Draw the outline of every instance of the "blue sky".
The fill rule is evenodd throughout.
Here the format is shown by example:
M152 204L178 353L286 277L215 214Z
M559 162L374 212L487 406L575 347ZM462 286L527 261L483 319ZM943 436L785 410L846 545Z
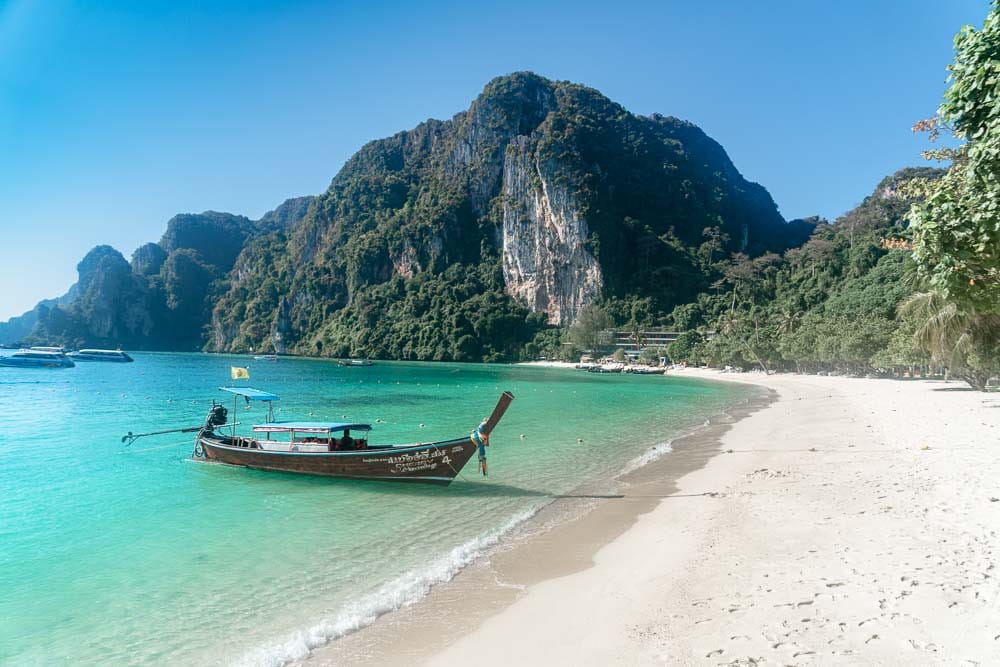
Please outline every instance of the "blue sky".
M447 118L466 107L491 77L521 69L590 85L638 114L658 112L693 121L721 143L744 175L769 189L787 219L819 213L832 219L860 201L885 174L917 163L925 140L909 131L914 120L932 115L942 96L953 36L964 23L982 24L988 0L746 1L521 2L253 2L0 0L0 319L24 312L40 299L62 294L76 278L75 265L92 246L108 242L128 256L141 243L158 240L172 214L213 209L258 217L288 197L322 192L347 158L365 142L409 128L428 117Z

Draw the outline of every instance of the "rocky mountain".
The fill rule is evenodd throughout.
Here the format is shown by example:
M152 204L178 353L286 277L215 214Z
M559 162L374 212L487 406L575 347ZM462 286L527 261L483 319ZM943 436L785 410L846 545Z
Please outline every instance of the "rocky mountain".
M414 359L486 360L516 357L525 343L549 325L568 326L590 302L636 297L647 299L656 313L692 300L715 279L703 258L707 235L713 242L710 254L781 252L806 240L815 224L807 221L785 224L767 190L743 178L720 146L691 123L664 116L636 116L591 88L518 72L491 81L468 109L445 121L429 120L412 129L365 145L344 166L322 195L291 200L257 221L221 213L175 216L160 242L141 247L134 253L128 281L119 262L102 253L86 262L110 273L107 281L90 278L73 305L59 313L77 317L76 331L136 347L236 351L273 346L281 352ZM35 338L60 339L59 330L39 320Z
M163 349L200 350L204 345L204 329L211 316L212 299L223 291L228 275L245 244L262 235L294 224L300 220L310 197L289 200L257 221L225 213L180 214L168 221L166 231L158 243L147 243L135 250L130 264L115 248L104 245L92 249L78 265L78 281L63 298L43 301L31 311L0 325L0 342L37 344L58 343L73 347L122 345L134 349Z
M720 146L692 124L665 116L637 117L590 88L519 72L490 82L468 110L446 121L430 120L409 131L367 144L351 158L297 227L252 244L238 260L230 289L214 309L210 347L237 351L270 338L279 350L311 354L360 355L412 358L488 358L509 356L504 340L520 346L540 325L569 325L583 306L596 300L634 294L649 297L662 312L691 299L711 282L695 254L706 228L718 227L725 242L720 252L780 252L807 239L813 226L785 224L768 192L741 176ZM467 311L465 293L488 294L493 302L489 313ZM489 335L481 329L495 314L509 321ZM531 314L535 314L530 327L513 326ZM457 344L468 336L476 343Z
M55 306L68 306L76 297L78 290L78 286L75 282L64 295L58 298L41 300L33 309L12 318L5 322L0 322L0 344L15 344L28 338L34 329L40 317L44 317Z

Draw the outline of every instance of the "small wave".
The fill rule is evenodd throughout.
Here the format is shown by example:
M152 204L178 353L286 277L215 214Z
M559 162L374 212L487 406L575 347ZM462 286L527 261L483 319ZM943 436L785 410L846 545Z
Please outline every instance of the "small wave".
M661 443L655 445L627 463L618 475L625 475L659 459L673 451L673 443L677 438ZM712 420L706 419L701 426L679 436L680 438L687 437L710 425Z
M315 625L276 642L266 644L243 656L236 664L251 667L281 667L306 659L312 651L341 637L371 624L380 616L412 605L427 595L434 586L448 581L488 549L498 543L502 537L535 514L536 510L516 514L504 524L452 549L448 554L433 561L423 568L414 569L387 582L373 591L347 604L333 617L324 619Z
M634 471L674 451L672 446L673 440L655 445L627 463L620 474L624 475Z

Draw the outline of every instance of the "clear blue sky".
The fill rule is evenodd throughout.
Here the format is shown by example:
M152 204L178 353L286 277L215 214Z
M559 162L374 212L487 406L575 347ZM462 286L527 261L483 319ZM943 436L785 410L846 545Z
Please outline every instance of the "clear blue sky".
M0 320L25 311L41 298L61 295L76 278L75 265L94 244L109 243L128 256L142 242L158 240L172 214L214 209L257 217L288 197L322 192L346 159L366 141L412 127L428 117L447 118L466 107L491 77L521 69L591 85L634 112L674 115L695 122L724 146L743 175L768 187L786 219L819 213L832 219L860 201L883 176L902 166L918 164L924 141L909 131L914 120L932 115L942 96L954 35L963 23L982 24L988 0L714 1L554 2L513 0L502 2L254 2L0 0Z

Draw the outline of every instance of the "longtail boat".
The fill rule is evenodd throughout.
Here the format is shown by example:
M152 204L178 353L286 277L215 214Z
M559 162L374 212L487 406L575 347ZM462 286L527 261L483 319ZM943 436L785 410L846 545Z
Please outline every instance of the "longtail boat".
M515 397L508 391L503 392L490 416L467 436L437 442L390 445L370 444L367 437L373 426L365 423L295 421L273 421L273 402L279 400L278 395L247 387L219 387L234 395L233 421L229 421L229 409L214 401L203 426L175 430L189 432L197 430L193 459L264 470L356 479L450 484L474 455L479 454L479 470L485 477L487 473L486 452L490 435ZM266 423L252 426L252 436L236 434L238 398L268 403ZM130 432L121 439L130 442L147 434L134 435Z

